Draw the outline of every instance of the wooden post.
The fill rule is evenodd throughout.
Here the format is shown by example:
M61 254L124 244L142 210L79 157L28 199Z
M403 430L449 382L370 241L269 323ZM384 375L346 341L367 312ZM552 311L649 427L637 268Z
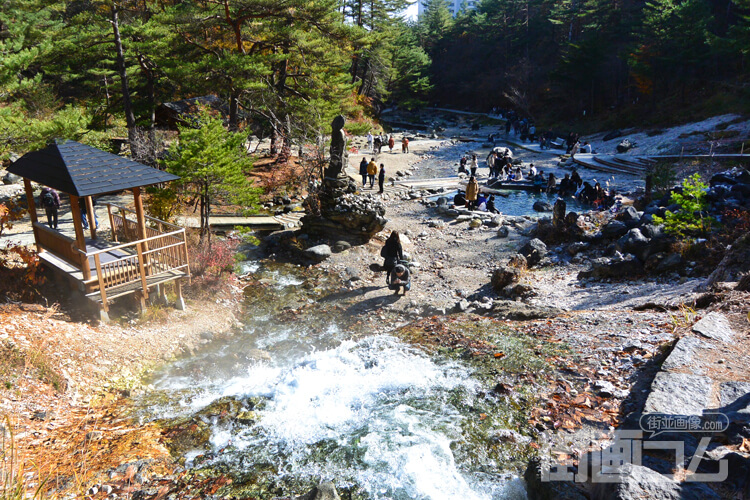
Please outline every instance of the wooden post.
M124 208L120 207L120 216L122 217L123 223L123 230L125 238L128 241L132 241L130 234L128 223L127 224L126 212Z
M145 220L142 200L140 187L134 187L132 190L134 195L135 207L137 222L138 234L138 238L142 240L146 239ZM147 260L147 256L143 254L148 251L149 248L147 242L141 242L137 245L139 260L139 264L141 275L141 280L143 288L143 293L144 299L148 299L148 294L147 277L149 266Z
M96 240L96 217L94 213L93 202L90 195L85 198L85 203L88 221L89 221L89 225L91 237L94 240Z
M80 211L79 197L71 194L70 197L71 210L76 238L76 245L81 252L81 268L83 275L84 281L90 280L91 276L90 266L86 252L87 250Z
M117 232L115 228L114 218L113 217L111 208L111 204L107 203L108 216L109 218L111 231L112 233L113 240L115 243L119 243L118 238Z
M32 223L34 223L38 221L35 203L33 193L33 191L30 180L24 177L24 184L28 210Z
M37 252L41 252L41 248L37 240L37 231L34 225L38 220L32 186L30 180L24 177L24 184L27 201L27 207L30 217L32 223L32 227L34 232L36 248Z
M108 310L108 304L106 292L105 287L104 277L102 273L101 263L100 258L100 254L96 253L94 256L95 263L97 275L97 279L99 284L100 289L99 289L102 302L102 307L105 312L109 311Z
M146 266L144 261L144 257L143 248L145 245L140 241L136 246L137 250L139 267L139 271L141 280L141 285L143 290L142 293L144 299L148 299L148 287L146 271Z

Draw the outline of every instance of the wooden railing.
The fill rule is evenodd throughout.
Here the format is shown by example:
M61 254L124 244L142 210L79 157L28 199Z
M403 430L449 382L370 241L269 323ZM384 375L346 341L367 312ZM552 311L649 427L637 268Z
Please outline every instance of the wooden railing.
M38 222L33 222L33 230L36 243L43 249L55 254L68 263L77 268L81 267L82 259L77 249L75 240L54 230L43 224Z
M148 217L144 240L138 238L138 223L126 216L136 212L115 205L107 204L114 242L125 241L122 244L93 252L85 252L86 259L92 259L96 270L96 276L85 282L86 286L93 291L98 289L105 309L107 305L107 293L118 287L139 283L144 295L148 298L148 278L176 271L179 271L190 277L189 261L185 230L179 226ZM103 260L105 253L110 258L114 256L114 260Z

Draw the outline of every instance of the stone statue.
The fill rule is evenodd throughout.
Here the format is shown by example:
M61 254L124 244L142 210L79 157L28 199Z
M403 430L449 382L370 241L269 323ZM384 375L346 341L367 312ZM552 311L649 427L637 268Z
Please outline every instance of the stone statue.
M332 122L331 144L330 151L330 158L329 165L325 172L325 178L338 179L341 175L347 158L346 151L346 137L343 128L345 124L345 118L341 115L337 115Z

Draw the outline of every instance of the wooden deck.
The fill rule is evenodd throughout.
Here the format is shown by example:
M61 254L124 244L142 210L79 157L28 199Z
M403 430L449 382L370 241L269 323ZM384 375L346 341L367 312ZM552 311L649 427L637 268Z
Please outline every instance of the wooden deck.
M182 303L179 280L190 277L188 254L184 228L151 218L147 227L140 227L137 221L127 217L133 213L125 208L108 205L108 213L114 241L90 238L85 240L85 251L74 240L37 222L33 223L40 258L44 264L63 276L88 298L99 304L106 314L109 300L128 294L139 293L142 300L148 298L150 288L169 282L176 282L178 301Z

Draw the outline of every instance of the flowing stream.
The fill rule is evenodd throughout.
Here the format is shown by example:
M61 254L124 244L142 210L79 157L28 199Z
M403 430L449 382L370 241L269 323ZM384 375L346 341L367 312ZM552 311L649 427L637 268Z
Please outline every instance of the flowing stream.
M248 287L247 312L242 331L228 339L212 341L194 355L171 364L153 377L154 391L142 402L149 418L204 422L206 441L181 450L188 467L230 471L240 484L271 480L298 495L320 480L331 480L340 488L352 487L360 499L506 499L525 498L524 482L501 464L489 460L480 466L468 457L467 420L477 418L470 408L479 388L470 368L442 356L430 356L390 335L365 331L340 308L326 306L324 284L294 266L269 266L247 261L243 269L258 279L259 286Z

